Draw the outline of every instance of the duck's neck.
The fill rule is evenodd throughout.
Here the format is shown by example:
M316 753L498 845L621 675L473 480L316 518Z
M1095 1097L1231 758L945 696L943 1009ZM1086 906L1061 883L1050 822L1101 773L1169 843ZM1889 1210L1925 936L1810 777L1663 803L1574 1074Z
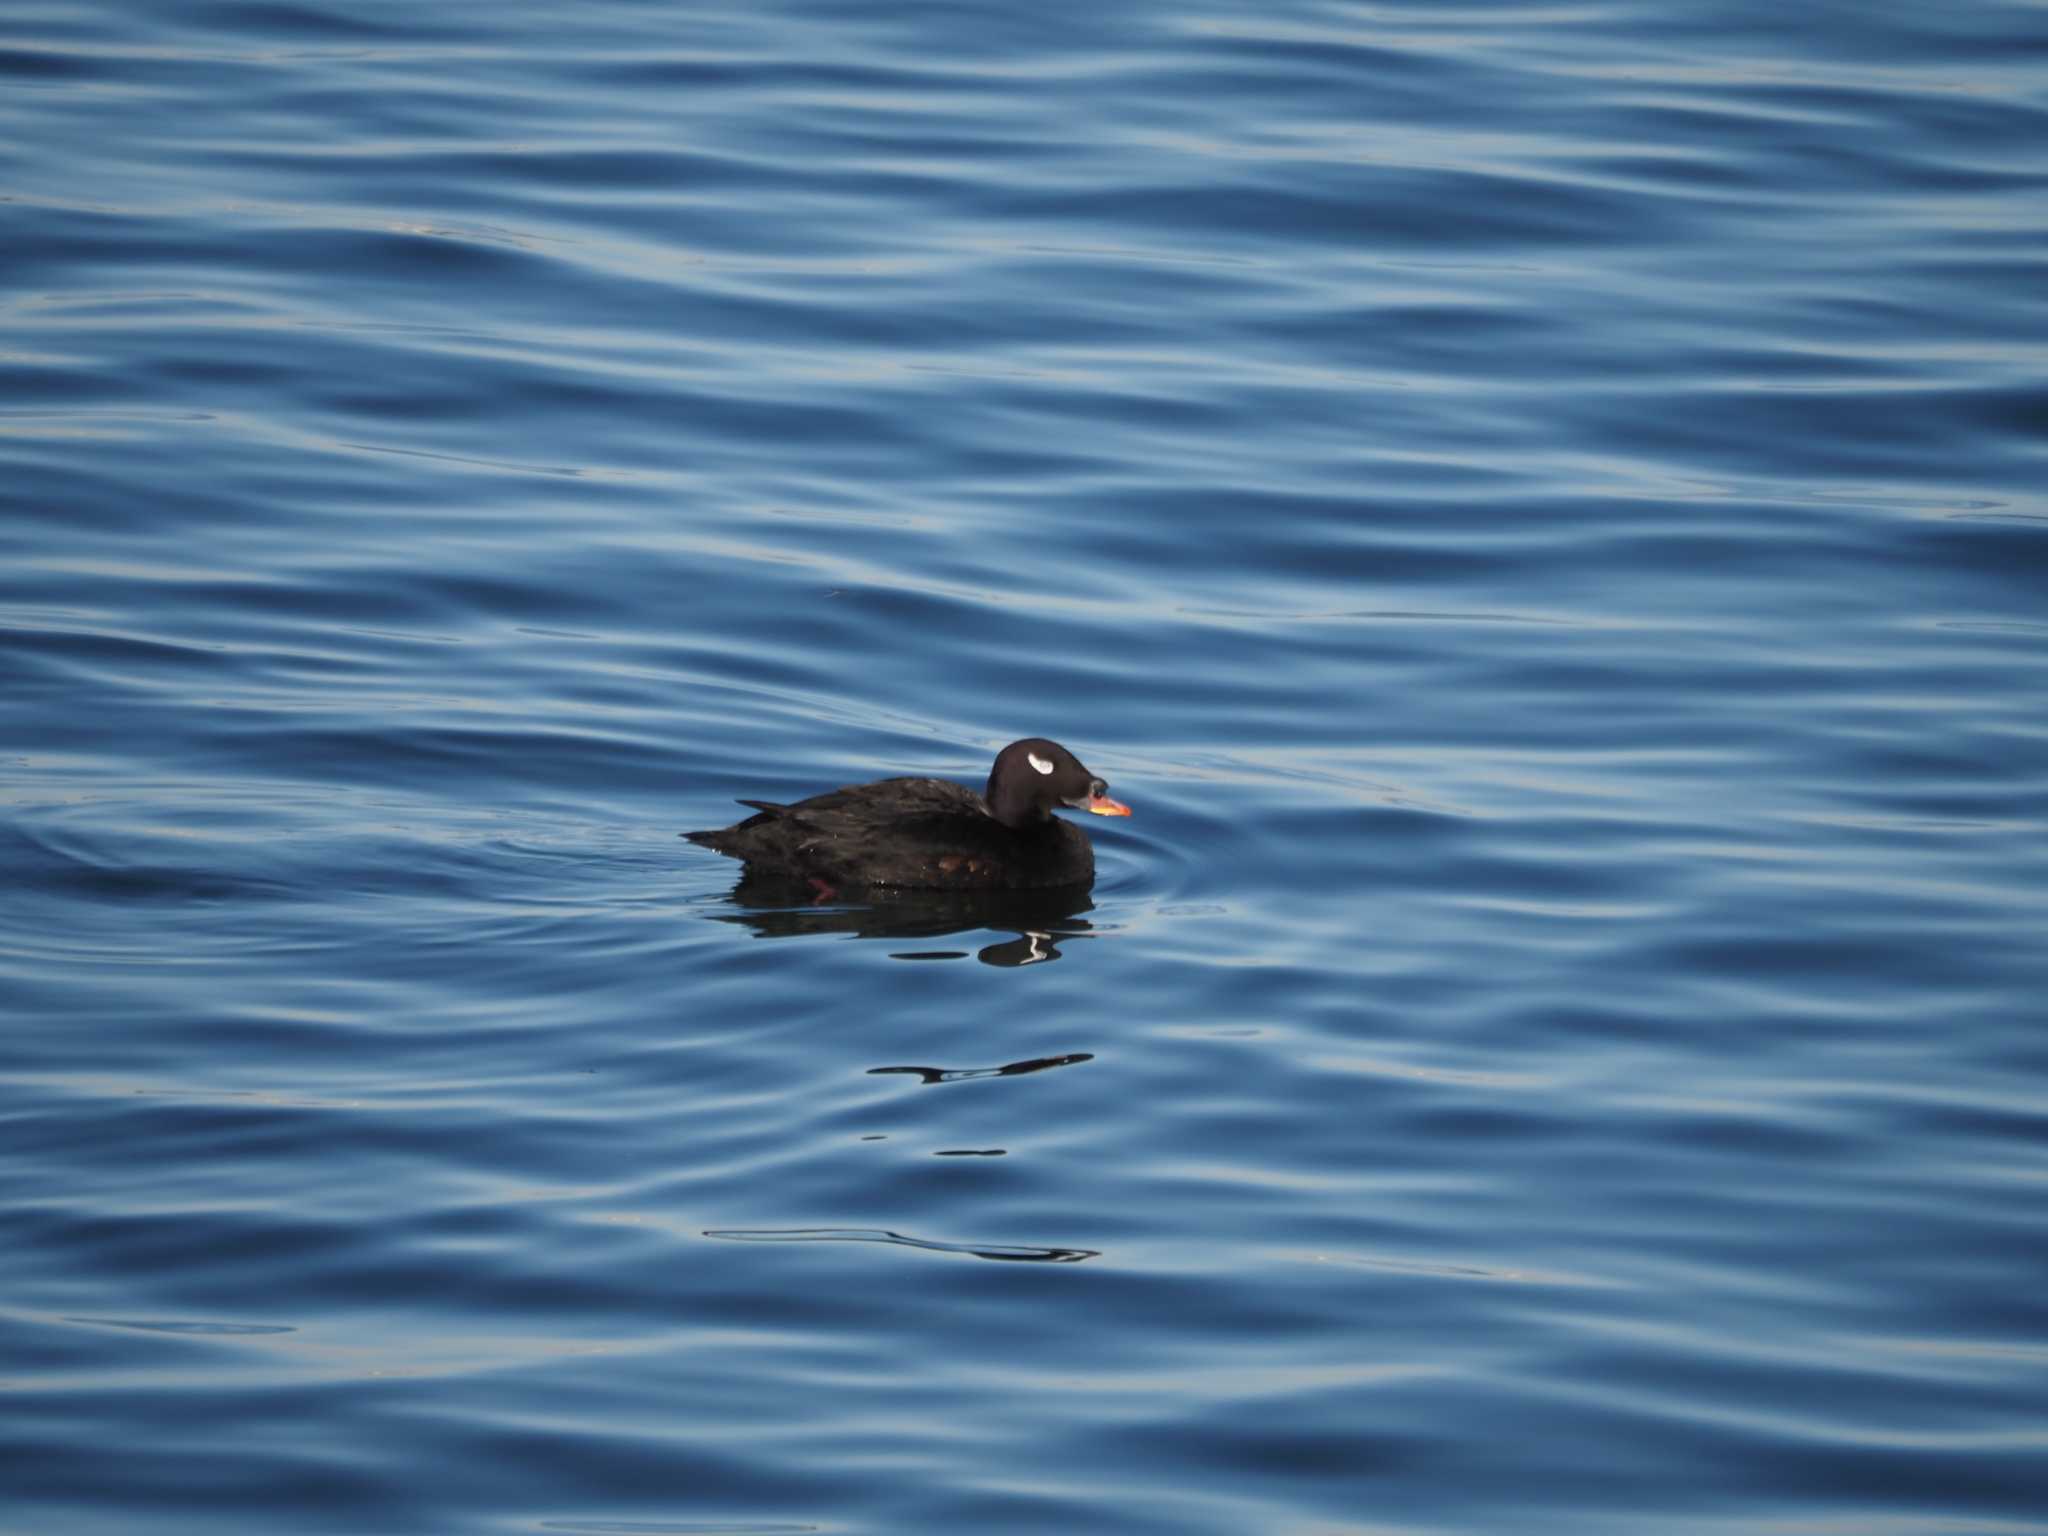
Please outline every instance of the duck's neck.
M988 791L983 798L983 809L996 821L1016 832L1027 833L1042 829L1052 823L1053 819L1049 812L1032 800L1012 797L1007 800L998 793L998 787L992 780Z

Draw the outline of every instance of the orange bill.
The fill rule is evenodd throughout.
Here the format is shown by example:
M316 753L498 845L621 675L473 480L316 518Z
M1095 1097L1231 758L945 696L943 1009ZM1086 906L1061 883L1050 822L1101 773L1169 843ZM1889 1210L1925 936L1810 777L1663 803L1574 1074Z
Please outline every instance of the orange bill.
M1105 794L1097 794L1090 797L1085 806L1089 813L1106 816L1127 817L1132 814L1129 807L1110 798Z

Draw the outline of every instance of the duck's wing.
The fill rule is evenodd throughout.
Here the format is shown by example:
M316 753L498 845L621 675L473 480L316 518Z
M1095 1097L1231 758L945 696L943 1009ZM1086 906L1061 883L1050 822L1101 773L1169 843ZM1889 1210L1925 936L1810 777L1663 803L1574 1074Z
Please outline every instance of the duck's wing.
M926 847L953 844L988 821L980 797L960 784L929 778L899 778L840 788L791 804L744 799L739 802L758 813L730 827L682 834L689 840L734 857L842 881L871 879L875 864L918 860Z

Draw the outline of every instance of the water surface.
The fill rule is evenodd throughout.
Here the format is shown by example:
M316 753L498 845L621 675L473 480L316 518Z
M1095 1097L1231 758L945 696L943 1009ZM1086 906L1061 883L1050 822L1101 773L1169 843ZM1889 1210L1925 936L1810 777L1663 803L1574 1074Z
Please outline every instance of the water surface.
M10 1531L1137 1533L2048 1531L2048 1020L2047 12L2037 5L1188 5L1024 12L999 7L138 5L17 6L0 49L0 998L0 1430ZM997 746L1034 733L1069 744L1137 813L1095 834L1096 887L1054 905L769 904L679 831L891 772L981 779Z

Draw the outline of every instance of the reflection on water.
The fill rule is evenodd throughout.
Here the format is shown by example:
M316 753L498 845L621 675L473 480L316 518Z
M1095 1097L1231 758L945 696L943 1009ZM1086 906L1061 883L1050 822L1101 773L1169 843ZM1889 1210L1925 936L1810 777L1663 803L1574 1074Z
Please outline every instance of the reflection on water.
M773 1242L867 1242L898 1245L937 1252L961 1254L997 1261L1074 1263L1099 1256L1099 1250L1013 1245L976 1245L921 1239L881 1229L843 1229L809 1228L770 1230L716 1229L703 1232L706 1237L738 1241Z
M298 1330L288 1325L225 1322L130 1319L74 1316L65 1321L97 1326L176 1335L232 1337L255 1336L291 1333Z
M991 1068L958 1069L912 1066L877 1067L869 1069L869 1075L907 1074L919 1076L925 1085L989 1078L1019 1076L1054 1068L1082 1063L1095 1059L1092 1053L1078 1052L1058 1056L1025 1060Z
M617 1521L541 1521L540 1529L580 1533L584 1536L801 1536L821 1529L815 1525L779 1523L732 1523Z
M991 966L1014 968L1060 959L1059 943L1096 932L1080 915L1092 909L1091 886L1011 892L870 891L866 903L822 905L808 885L775 876L751 873L738 880L729 899L738 910L712 913L714 920L744 925L763 939L840 934L867 939L924 939L977 930L1009 931L1015 937L980 948L974 957ZM895 952L892 958L908 960L965 959L965 950Z

